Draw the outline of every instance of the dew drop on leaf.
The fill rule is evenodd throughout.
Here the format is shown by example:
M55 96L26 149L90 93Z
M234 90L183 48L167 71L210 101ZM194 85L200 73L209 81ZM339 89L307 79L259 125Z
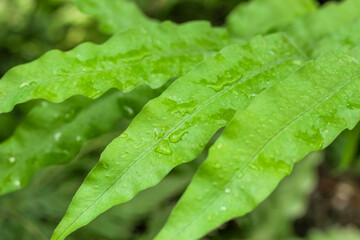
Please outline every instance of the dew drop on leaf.
M230 193L232 191L228 188L227 187L224 191L226 192L224 193Z
M59 133L55 133L54 136L55 141L59 141L61 137L62 133L58 132Z
M131 107L125 105L124 107L123 105L123 109L126 115L126 116L130 117L134 115L135 112L134 111Z
M16 158L14 157L10 157L9 160L10 163L14 163L16 160Z
M214 167L217 169L221 168L220 167L220 165L221 164L218 163L214 164Z
M185 134L187 132L185 131L181 132L176 132L172 133L169 137L170 142L175 143L179 142Z
M250 94L249 93L248 98L252 98L256 97L256 94Z
M221 206L220 209L222 211L226 211L227 210L226 206Z
M25 82L20 85L20 88L23 88L32 86L36 84L36 83L32 81L30 82Z
M19 186L21 185L19 184L21 184L19 180L15 180L14 183L14 185Z
M166 155L171 155L172 153L172 151L169 145L169 141L167 140L162 140L157 146L155 149L155 152Z

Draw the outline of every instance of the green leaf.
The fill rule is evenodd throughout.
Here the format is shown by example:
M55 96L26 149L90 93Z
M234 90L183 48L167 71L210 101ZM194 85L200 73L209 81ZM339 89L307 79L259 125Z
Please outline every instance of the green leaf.
M284 178L274 192L252 212L245 216L236 220L245 238L249 240L252 239L290 239L293 234L293 221L297 218L302 216L306 211L309 194L315 188L317 181L317 167L325 155L321 152L315 152L310 154L303 160L295 165L294 170L290 175Z
M360 232L357 228L349 227L342 227L344 228L337 227L333 227L331 228L324 230L326 231L315 230L311 231L310 236L305 239L312 240L337 240L342 239L351 240L355 240L360 239Z
M10 111L17 104L31 100L43 98L52 102L61 102L70 97L78 94L93 98L98 97L111 88L116 88L124 92L128 92L140 85L147 85L153 88L158 88L171 78L187 72L195 65L227 44L228 40L226 30L214 29L206 22L199 22L180 25L166 22L155 27L146 29L140 27L118 34L102 45L96 45L89 43L82 44L69 52L50 51L36 61L13 68L0 80L0 113Z
M72 232L88 223L97 216L113 206L130 200L140 191L156 184L173 168L182 163L190 161L200 154L206 144L218 129L226 125L234 115L237 110L245 108L255 96L265 90L275 82L286 77L303 63L302 55L279 33L265 38L259 37L244 46L234 45L227 47L215 56L199 65L187 75L177 80L159 97L149 102L134 119L126 131L109 145L103 153L99 163L89 174L75 196L64 218L55 231L52 239L63 239Z
M360 86L360 48L349 51L332 52L314 61L310 61L288 78L269 88L252 102L245 110L239 111L218 140L210 149L208 158L195 175L191 183L173 211L167 223L156 239L197 239L230 219L241 216L251 211L273 191L282 178L289 174L294 164L310 152L323 149L327 146L346 128L352 129L360 119L360 96L358 90Z
M294 40L305 52L310 53L314 50L314 45L318 41L338 31L345 26L350 24L359 18L360 14L360 0L346 0L342 2L330 2L328 3L317 11L311 12L299 19L295 21L283 30L285 32L294 39Z
M154 26L158 22L148 18L142 12L134 2L130 0L100 0L102 1L94 0L67 0L75 3L81 11L92 16L96 18L99 23L101 28L105 33L112 34L127 30L128 29L134 27L142 26L146 28Z
M289 24L293 21L309 12L316 10L317 3L316 5L314 0L255 0L244 3L240 3L230 14L227 19L227 26L231 34L237 37L246 38L251 38L256 35L260 34L264 34L278 30Z
M311 48L312 52L311 54L313 57L317 57L331 50L342 48L347 45L350 48L354 47L360 44L360 15L359 17L356 21L351 24L348 25L331 35L319 41Z
M140 111L141 107L150 99L159 95L160 90L153 90L144 87L136 89L130 93L124 94L117 92L110 93L94 101L81 96L74 97L60 104L57 104L44 102L33 109L31 111L13 135L0 145L0 194L2 194L19 189L26 185L30 179L38 169L52 165L67 163L74 159L86 142L110 131L122 116L131 117L135 114Z

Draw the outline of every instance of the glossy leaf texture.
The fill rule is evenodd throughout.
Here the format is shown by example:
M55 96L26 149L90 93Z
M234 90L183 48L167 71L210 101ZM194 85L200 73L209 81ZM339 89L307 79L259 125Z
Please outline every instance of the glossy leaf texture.
M78 8L83 12L93 17L98 21L101 28L105 33L112 34L127 30L134 27L142 26L146 28L151 27L159 23L158 22L145 16L135 2L131 0L100 0L102 1L94 0L66 0L75 3Z
M133 117L149 99L156 97L164 89L152 90L147 87L142 87L136 89L130 93L125 94L115 91L113 91L94 101L81 96L77 96L69 99L63 103L59 104L44 102L35 107L25 118L12 136L4 142L0 143L0 194L2 194L19 189L26 185L37 170L44 167L59 164L67 163L74 159L80 151L84 144L88 141L111 131L114 127L121 117Z
M291 239L293 235L293 221L298 218L303 216L307 209L309 195L313 191L316 186L318 178L317 173L317 168L319 164L324 158L324 152L315 152L310 154L300 162L296 164L292 173L288 176L284 178L274 192L252 212L242 217L235 220L241 231L240 240L244 235L244 239L250 240L271 239Z
M358 19L360 15L360 0L346 0L339 2L330 2L326 4L318 10L307 14L303 17L295 21L281 31L286 32L305 52L309 54L313 51L315 46L318 41L326 37L335 33Z
M255 0L243 3L240 3L229 15L227 19L227 27L233 36L244 38L251 38L259 34L264 34L278 30L289 24L296 19L299 18L309 12L316 10L317 4L312 0Z
M68 234L85 225L97 216L113 206L130 200L140 191L156 184L173 168L178 165L192 160L200 154L206 144L218 129L227 125L237 110L245 108L257 94L259 94L277 81L284 78L297 69L304 61L302 56L287 40L281 33L264 37L259 37L244 45L232 45L223 49L214 57L200 64L188 74L178 79L159 97L149 102L134 119L127 130L107 147L103 153L99 163L89 174L75 196L64 218L55 231L52 239L64 239Z
M158 88L171 78L187 72L195 65L228 44L228 37L225 30L211 28L210 24L205 22L199 22L177 25L169 22L165 22L155 27L147 28L138 27L116 35L102 45L96 45L89 43L85 43L68 52L54 50L47 53L36 61L16 67L7 72L0 81L0 113L11 111L15 105L34 99L45 99L52 102L61 102L74 95L82 95L92 98L96 98L100 96L111 88L116 88L123 92L128 92L140 85L147 85L153 88Z
M210 149L208 158L199 169L186 191L174 209L167 223L156 239L198 239L214 228L233 218L241 216L251 211L271 193L282 179L291 172L294 164L310 152L323 149L327 146L346 128L352 129L360 119L360 95L358 90L360 86L360 48L331 52L314 61L310 61L288 78L272 86L252 101L248 108L238 112L221 136Z

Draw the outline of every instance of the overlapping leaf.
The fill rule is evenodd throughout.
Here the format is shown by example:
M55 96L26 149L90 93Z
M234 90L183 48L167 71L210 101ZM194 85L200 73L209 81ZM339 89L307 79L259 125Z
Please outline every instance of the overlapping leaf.
M146 28L154 26L157 22L145 16L142 12L137 6L135 2L130 0L104 0L100 1L96 0L67 0L75 3L81 11L92 16L96 18L99 23L101 28L106 33L112 34L127 30L128 29L134 27L142 26Z
M350 47L354 47L360 44L360 15L359 13L359 18L354 22L353 23L342 28L338 31L331 35L317 42L314 45L311 50L312 50L312 56L317 57L330 50L338 49L343 47L346 46Z
M360 119L360 95L358 90L360 86L360 47L349 51L340 51L327 54L315 61L310 61L287 79L276 84L254 100L245 111L239 111L221 136L210 150L208 158L195 175L191 183L172 213L167 223L156 239L197 239L226 221L245 214L252 210L271 193L281 179L291 172L294 163L300 160L309 152L323 149L327 146L346 128L352 129Z
M314 49L314 45L320 40L330 35L335 33L344 27L352 23L359 18L360 14L360 0L347 0L340 2L330 2L321 8L317 11L311 12L299 19L295 21L282 30L294 39L295 42L307 53L311 53Z
M232 34L237 37L246 38L251 38L258 34L264 34L281 29L296 19L316 9L315 1L311 0L255 0L244 3L242 3L231 12L227 19L227 26Z
M130 200L138 192L156 184L175 166L192 160L199 154L215 132L228 123L238 109L244 109L254 97L279 80L284 78L302 64L303 58L287 41L280 33L264 38L260 37L243 46L233 45L224 49L212 59L205 61L184 77L180 78L174 83L159 97L149 102L144 108L140 114L135 117L128 129L108 146L102 155L99 164L92 170L75 196L64 218L55 231L52 239L63 239L69 234L80 227L85 225L101 213L113 206Z
M227 44L227 35L225 30L211 28L209 24L204 22L198 22L180 25L176 25L169 22L166 22L155 27L146 29L139 27L116 35L103 45L96 45L88 43L83 44L68 52L62 52L55 50L47 53L39 59L33 62L13 68L0 80L0 113L10 111L16 104L35 99L43 98L53 102L60 102L74 95L82 95L92 98L98 97L111 88L116 88L124 92L128 92L140 85L148 85L153 88L161 87L170 77L179 76L188 71L196 64Z
M238 219L236 221L241 230L242 236L248 240L271 239L289 239L293 234L293 222L296 218L300 217L305 213L310 192L313 191L317 183L317 167L324 158L324 153L320 152L315 152L310 154L303 160L295 165L293 172L288 176L284 178L274 192L262 203L253 211L245 216Z
M24 186L38 169L47 166L66 163L74 159L85 142L106 133L112 129L117 121L123 116L128 117L133 117L148 100L158 95L162 90L152 90L144 87L135 90L128 94L122 94L118 92L113 92L93 102L89 99L80 96L74 97L60 104L56 104L44 102L33 109L21 124L14 134L7 140L0 144L0 195L20 188Z

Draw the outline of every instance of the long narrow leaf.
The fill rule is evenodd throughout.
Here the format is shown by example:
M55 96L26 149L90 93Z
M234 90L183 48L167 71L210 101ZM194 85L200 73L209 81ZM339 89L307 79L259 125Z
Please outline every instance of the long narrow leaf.
M159 97L149 102L121 136L110 144L103 153L99 163L89 174L75 196L64 218L55 231L52 239L64 239L68 234L85 225L97 216L115 205L128 201L140 191L156 184L173 168L179 164L193 160L203 149L205 145L218 129L226 125L234 115L237 110L242 109L248 105L252 99L277 81L284 78L302 64L302 56L287 41L280 33L264 38L260 37L243 46L233 45L224 49L213 58L201 64L187 75L179 79L174 83Z
M106 33L112 34L124 31L130 28L139 26L148 27L153 26L158 23L154 20L150 19L143 14L134 1L128 0L85 0L67 0L75 3L79 8L83 12L92 16L96 18L98 21L102 30Z
M285 32L294 39L294 40L306 53L311 53L315 44L320 40L330 35L335 33L345 26L352 23L359 18L360 14L360 0L347 0L340 2L330 2L323 7L316 11L309 13L303 17L295 21L283 30Z
M230 32L234 36L244 38L251 38L258 34L264 34L281 29L296 19L316 9L315 1L311 0L255 0L243 3L240 3L229 15L227 19L227 26Z
M140 85L147 85L153 88L157 88L163 85L166 81L175 76L179 76L187 72L195 65L227 44L227 35L225 30L213 29L207 22L199 22L179 25L166 22L155 27L146 29L139 27L116 35L103 45L95 45L87 42L68 52L62 52L55 50L47 53L39 59L33 62L13 68L0 80L0 113L9 111L17 104L31 100L43 98L53 102L61 102L72 96L80 94L92 98L98 97L111 88L116 88L124 92L128 92Z
M317 42L311 49L311 55L314 57L318 57L328 51L341 48L345 46L347 46L351 48L356 46L360 44L360 14L359 17L355 22L351 24L346 26L333 34Z
M253 101L246 110L238 112L222 135L210 150L208 158L195 175L191 183L172 213L167 223L156 239L197 239L223 223L233 218L244 215L252 210L272 192L282 178L289 174L294 164L310 152L323 149L327 146L346 128L352 129L360 119L360 95L358 90L360 86L360 48L349 51L332 52L315 61L310 61L289 78L274 85Z
M146 88L140 88L128 94L123 94L118 92L114 92L94 101L80 96L74 97L63 103L57 104L44 102L33 109L24 120L14 134L4 142L0 144L0 194L2 194L22 188L29 180L38 169L48 166L58 164L64 164L74 159L86 142L110 131L117 121L123 116L127 116L131 117L138 112L145 103L150 99L157 96L160 92Z

